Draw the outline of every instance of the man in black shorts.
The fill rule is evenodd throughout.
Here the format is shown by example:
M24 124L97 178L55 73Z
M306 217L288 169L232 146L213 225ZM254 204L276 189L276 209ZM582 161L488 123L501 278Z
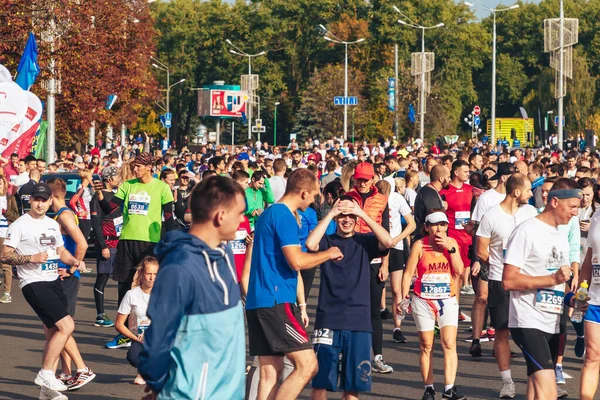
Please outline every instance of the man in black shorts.
M508 241L502 280L504 289L510 292L509 326L513 340L521 348L527 364L528 386L528 399L548 400L557 398L557 388L554 371L559 348L560 320L564 307L572 306L575 299L567 283L571 274L571 267L569 263L569 244L566 232L556 229L560 225L566 225L572 217L577 215L581 197L581 191L575 181L563 177L556 181L548 195L546 208L541 214L524 222L515 228Z
M73 358L76 347L72 334L74 330L74 322L67 310L67 301L60 284L60 280L68 278L79 270L85 270L85 264L72 256L65 248L58 223L45 215L51 205L52 188L45 184L38 184L30 197L31 210L9 226L0 262L18 267L19 285L26 300L44 324L46 340L41 369L33 382L42 387L40 398L60 398L60 394L55 392L67 390L67 386L55 377L55 370L60 354L64 348ZM59 269L59 261L71 266L67 269ZM89 369L90 376L95 377Z

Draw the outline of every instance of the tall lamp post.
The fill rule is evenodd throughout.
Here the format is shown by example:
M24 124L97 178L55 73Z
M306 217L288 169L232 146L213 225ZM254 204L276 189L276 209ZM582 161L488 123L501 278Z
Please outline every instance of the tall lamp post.
M353 44L357 44L365 41L365 38L361 38L357 40L353 41L344 41L338 38L329 31L324 25L320 24L319 27L325 32L323 38L328 41L339 44L343 44L345 47L345 58L344 81L344 140L347 141L347 128L348 116L347 114L348 106L348 45Z
M412 21L395 6L393 6L393 9L409 21L407 22L401 19L397 20L399 24L421 30L421 68L420 103L419 107L420 121L420 137L423 142L424 140L424 116L425 112L426 90L426 85L425 78L426 74L425 70L426 68L425 45L425 31L428 30L445 27L444 23L441 22L435 25L429 26L423 26Z
M273 144L274 148L276 146L277 128L277 108L279 104L280 106L280 102L275 102L274 105L274 137Z
M509 7L503 8L490 8L486 6L480 1L476 0L482 8L491 12L493 16L493 45L492 68L492 83L491 106L491 137L490 137L492 145L495 145L495 130L496 126L495 122L496 118L496 48L497 44L496 21L496 13L512 10L519 8L519 4L515 4ZM474 6L473 4L465 1L464 4L470 7Z
M185 81L185 79L182 79L175 83L170 86L170 71L167 65L163 63L154 57L149 57L156 62L151 65L154 67L161 70L166 71L167 75L166 98L166 113L170 113L170 92L171 88ZM167 140L170 140L170 129L171 128L167 127Z
M254 100L253 97L253 90L251 82L252 66L252 59L266 54L266 51L262 51L258 53L254 54L249 54L243 51L232 43L230 39L226 39L226 41L233 49L228 50L232 54L248 58L248 95L250 100L250 104L252 104ZM248 112L247 118L248 124L248 139L251 139L252 125L251 121L252 119L252 110L251 105L247 110Z

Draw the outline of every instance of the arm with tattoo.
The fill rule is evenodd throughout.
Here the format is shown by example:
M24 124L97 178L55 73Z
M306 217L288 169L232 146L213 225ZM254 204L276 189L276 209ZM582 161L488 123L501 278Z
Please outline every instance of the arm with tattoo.
M23 265L29 263L31 259L31 256L23 255L15 253L15 249L7 246L5 246L3 250L2 255L0 258L0 262L4 264L13 265Z

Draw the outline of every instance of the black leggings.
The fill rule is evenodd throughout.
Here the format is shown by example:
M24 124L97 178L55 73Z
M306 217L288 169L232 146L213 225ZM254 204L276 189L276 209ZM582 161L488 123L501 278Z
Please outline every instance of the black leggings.
M380 306L383 289L385 286L385 282L381 282L378 276L381 264L370 264L370 290L371 312L371 321L373 330L372 339L372 346L374 355L382 355L383 341L383 330Z
M118 282L118 305L119 307L126 293L130 290L132 285L132 281L128 281L126 282Z
M139 367L140 361L140 354L143 348L143 345L138 342L134 341L131 341L131 345L129 348L126 358L130 365L137 369Z
M98 273L96 279L94 286L94 296L96 308L98 314L104 314L104 293L105 287L109 278L109 274L102 274Z
M302 269L300 273L303 281L305 301L307 302L314 279L317 267L319 266L309 269L303 270Z

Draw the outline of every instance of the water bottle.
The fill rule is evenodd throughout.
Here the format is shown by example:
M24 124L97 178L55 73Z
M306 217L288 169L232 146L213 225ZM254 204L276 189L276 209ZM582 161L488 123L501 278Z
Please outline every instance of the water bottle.
M401 321L407 316L405 315L409 313L409 309L411 301L411 300L409 296L405 297L400 304L400 306L402 310L402 314L398 314L397 313L396 318Z
M575 295L575 301L574 308L571 319L575 323L581 323L583 319L583 313L579 310L579 306L586 301L588 295L588 291L589 285L585 279L581 284Z

